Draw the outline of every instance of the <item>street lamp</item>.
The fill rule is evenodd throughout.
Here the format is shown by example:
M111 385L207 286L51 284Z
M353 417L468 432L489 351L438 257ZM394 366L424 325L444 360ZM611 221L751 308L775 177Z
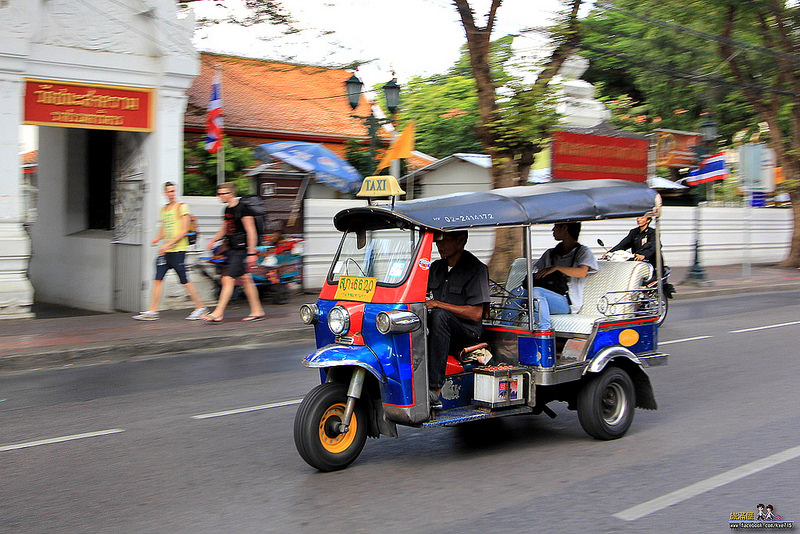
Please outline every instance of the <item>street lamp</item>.
M393 121L389 118L376 118L370 106L370 114L366 116L351 115L352 117L360 119L367 127L370 140L370 160L375 166L375 156L379 140L377 134L380 126L384 124L388 124ZM394 78L382 86L388 110L393 115L398 108L400 97L400 84L399 86ZM348 102L352 110L355 110L359 105L363 84L354 73L345 83Z
M696 184L693 193L695 205L695 233L694 256L693 264L688 272L687 277L684 283L688 283L698 285L704 285L710 282L706 278L705 271L700 262L700 204L705 192L705 184ZM717 138L717 126L709 114L699 127L701 143L693 147L699 163L713 152L715 143Z

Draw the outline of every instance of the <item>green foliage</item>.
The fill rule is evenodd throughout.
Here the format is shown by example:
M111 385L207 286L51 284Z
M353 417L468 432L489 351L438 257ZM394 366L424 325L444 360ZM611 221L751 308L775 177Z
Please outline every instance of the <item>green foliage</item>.
M345 160L349 163L363 176L368 176L373 174L376 164L371 158L368 146L355 139L348 139L345 143Z
M194 148L184 147L184 170L185 168L183 191L184 195L193 196L212 196L216 193L217 175L217 154L212 154L205 150L204 143L199 141ZM234 147L227 136L224 140L224 171L225 177L223 181L233 181L236 185L238 194L248 194L252 192L249 178L244 175L244 171L252 167L255 162L252 147Z
M476 90L473 80L467 76L454 76L428 78L414 77L403 89L403 118L400 122L401 129L411 120L416 120L416 133L415 148L440 159L457 152L483 152L477 137L476 128L479 121Z
M461 152L472 153L483 153L484 149L478 137L477 130L480 121L476 86L472 77L467 48L463 45L458 61L445 74L428 77L413 77L403 89L401 95L402 119L398 122L401 130L410 120L416 120L416 149L438 158ZM513 54L512 45L514 36L505 36L492 42L491 63L492 74L498 85L505 85L513 79L505 70Z
M556 112L557 96L554 87L532 87L517 81L512 81L506 86L510 96L498 102L499 120L492 124L496 148L500 152L513 153L517 155L521 152L532 150L537 153L542 145L549 139L551 130L558 124L560 117Z
M696 131L706 110L711 112L722 140L730 140L737 131L753 127L758 121L742 94L741 88L729 82L730 75L726 62L719 58L719 43L706 35L718 35L725 20L725 4L703 3L702 16L698 16L695 2L688 0L619 0L613 3L613 9L598 7L581 24L583 55L590 59L591 65L583 78L598 86L599 97L612 111L614 126L647 134L656 128ZM752 31L750 36L737 34L737 38L754 42ZM691 28L694 32L679 31L678 27Z

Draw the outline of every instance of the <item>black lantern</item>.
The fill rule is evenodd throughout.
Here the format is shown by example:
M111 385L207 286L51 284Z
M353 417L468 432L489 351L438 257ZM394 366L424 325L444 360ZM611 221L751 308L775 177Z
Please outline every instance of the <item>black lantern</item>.
M702 139L707 142L715 141L717 137L717 126L715 122L708 116L699 127Z
M396 83L396 79L394 78L383 86L383 89L387 107L390 113L395 113L399 106L400 92L400 86Z
M345 81L348 101L351 109L355 110L359 103L363 84L359 78L354 73L350 78Z

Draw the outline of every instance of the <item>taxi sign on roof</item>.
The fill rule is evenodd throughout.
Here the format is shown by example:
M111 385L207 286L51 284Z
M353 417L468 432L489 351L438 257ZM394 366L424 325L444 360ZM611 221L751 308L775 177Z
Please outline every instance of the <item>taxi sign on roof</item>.
M383 197L401 195L406 194L399 185L395 177L390 175L383 175L379 176L368 176L363 180L361 188L357 196L362 197Z

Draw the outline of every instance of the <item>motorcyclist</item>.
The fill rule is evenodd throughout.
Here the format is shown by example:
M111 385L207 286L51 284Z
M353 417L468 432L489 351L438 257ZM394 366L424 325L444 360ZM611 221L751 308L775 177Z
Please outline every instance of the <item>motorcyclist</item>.
M619 250L631 250L634 256L634 261L645 261L655 266L656 264L656 239L655 230L649 227L652 217L642 216L636 218L637 227L631 230L626 237L622 239L619 243L602 255L602 259L606 259L613 252Z
M655 270L657 265L656 262L656 229L649 227L653 217L646 216L636 217L637 227L630 230L627 236L601 256L601 259L609 259L613 252L620 250L630 250L633 255L633 261L644 261L651 264ZM664 292L670 299L675 291L675 287L664 280ZM664 263L662 255L661 260L662 272L669 273L669 269Z

